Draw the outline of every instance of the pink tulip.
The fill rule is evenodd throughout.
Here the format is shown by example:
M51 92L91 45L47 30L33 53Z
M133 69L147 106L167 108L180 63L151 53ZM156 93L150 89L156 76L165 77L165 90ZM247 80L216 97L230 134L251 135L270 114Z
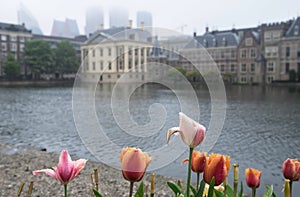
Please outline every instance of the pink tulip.
M77 160L73 162L67 150L63 150L60 155L59 160L59 162L57 166L53 167L53 169L45 169L34 171L33 170L33 175L36 175L41 173L45 173L49 175L59 181L63 184L65 185L72 180L78 176L78 175L84 167L87 161L88 160L82 159Z
M206 128L202 125L198 123L184 114L185 113L180 112L179 115L179 127L174 127L169 129L167 133L167 143L169 142L170 138L170 136L176 133L179 133L181 137L185 144L186 144L191 148L193 148L199 145L204 140Z
M296 159L292 159L288 158L283 164L282 167L282 171L285 178L290 180L291 181L298 181L300 177L300 162Z

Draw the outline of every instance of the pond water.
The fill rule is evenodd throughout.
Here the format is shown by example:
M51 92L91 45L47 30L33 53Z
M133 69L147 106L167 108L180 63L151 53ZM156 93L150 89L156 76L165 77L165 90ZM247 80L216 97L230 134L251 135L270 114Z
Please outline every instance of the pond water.
M226 86L227 106L225 123L221 134L217 142L210 152L226 154L231 155L231 163L240 163L240 179L244 181L244 171L247 166L263 170L260 193L263 191L264 184L274 184L277 195L281 196L283 181L281 169L282 162L287 158L300 158L300 87L246 86ZM65 147L73 156L94 159L93 155L85 148L77 133L72 112L72 87L33 88L24 87L22 88L0 88L0 142L21 145L28 145L45 148L52 152L59 152ZM162 86L153 84L145 84L134 92L130 98L130 113L133 120L140 124L146 124L149 120L148 112L150 104L159 103L165 107L167 114L167 118L162 130L178 124L178 114L180 106L175 94L170 90ZM106 134L115 142L125 146L142 146L142 148L157 147L165 144L165 132L159 132L156 136L140 141L122 134L118 126L114 121L110 107L112 84L104 84L97 87L95 103L99 122L104 128L109 128L110 132ZM198 97L201 114L201 123L208 126L210 118L210 95L206 88L196 86L195 89ZM160 174L186 179L186 165L180 164L186 154L169 165L156 171ZM299 183L294 183L294 194L300 194ZM232 182L232 169L228 180Z

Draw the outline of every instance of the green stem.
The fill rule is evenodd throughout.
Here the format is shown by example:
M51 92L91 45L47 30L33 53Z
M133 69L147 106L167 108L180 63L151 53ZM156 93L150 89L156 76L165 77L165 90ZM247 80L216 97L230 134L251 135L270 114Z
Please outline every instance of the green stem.
M255 197L256 195L256 187L253 187L252 190L252 197Z
M132 197L133 192L133 188L134 182L131 181L130 184L130 188L129 197Z
M190 148L189 157L188 173L187 182L187 186L186 191L187 197L191 196L190 195L190 186L191 172L191 168L192 158L193 148Z
M198 171L197 176L197 191L199 188L199 181L200 173Z
M64 196L67 197L67 184L64 184Z
M290 183L290 197L292 197L292 185L293 181L290 181L289 185Z

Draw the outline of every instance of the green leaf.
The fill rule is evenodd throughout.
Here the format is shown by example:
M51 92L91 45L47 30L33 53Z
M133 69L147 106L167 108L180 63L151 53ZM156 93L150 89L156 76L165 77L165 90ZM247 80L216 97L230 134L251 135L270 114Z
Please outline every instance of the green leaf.
M182 189L177 184L172 181L168 181L167 184L170 188L175 194L176 197L178 194L182 194Z
M273 193L273 185L269 186L268 187L267 185L266 190L264 194L263 197L272 197Z
M93 189L93 192L96 197L103 197L97 190Z
M239 197L243 197L243 182L241 180L240 192L239 193Z
M213 177L210 183L207 197L213 197L214 193L214 186L215 180L214 182L214 177Z
M143 197L144 193L144 184L145 183L141 182L136 193L135 193L134 197Z
M221 192L215 189L214 192L216 197L224 197L224 196L223 192Z
M276 197L276 195L273 191L272 196L272 197Z
M194 196L196 196L197 192L197 190L191 185L190 184L191 191L192 191Z
M197 195L194 196L196 197L202 197L203 195L204 190L205 186L205 183L203 179L200 184L199 190L198 190Z
M234 197L234 192L232 188L231 188L229 184L227 184L226 187L226 192L227 196L232 197Z

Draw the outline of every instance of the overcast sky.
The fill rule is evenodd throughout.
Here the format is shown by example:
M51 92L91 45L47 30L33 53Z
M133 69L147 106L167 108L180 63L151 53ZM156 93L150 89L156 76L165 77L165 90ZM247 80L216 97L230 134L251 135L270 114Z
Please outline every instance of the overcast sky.
M206 1L200 0L21 0L8 0L1 3L0 10L0 22L4 22L17 23L17 11L21 2L29 9L38 21L41 28L44 34L49 35L51 30L53 19L63 20L67 17L72 19L76 19L79 27L80 33L84 35L85 17L86 9L92 6L102 6L106 15L105 23L105 27L108 27L108 18L107 16L109 8L113 6L120 6L128 9L130 19L133 19L135 25L136 11L141 10L151 11L153 18L153 26L169 28L173 30L181 31L181 26L185 26L183 29L185 34L192 34L193 31L197 31L198 34L202 34L207 25L211 29L231 29L233 26L237 28L256 26L259 24L269 22L285 21L299 15L300 11L300 7L299 0L210 0Z

